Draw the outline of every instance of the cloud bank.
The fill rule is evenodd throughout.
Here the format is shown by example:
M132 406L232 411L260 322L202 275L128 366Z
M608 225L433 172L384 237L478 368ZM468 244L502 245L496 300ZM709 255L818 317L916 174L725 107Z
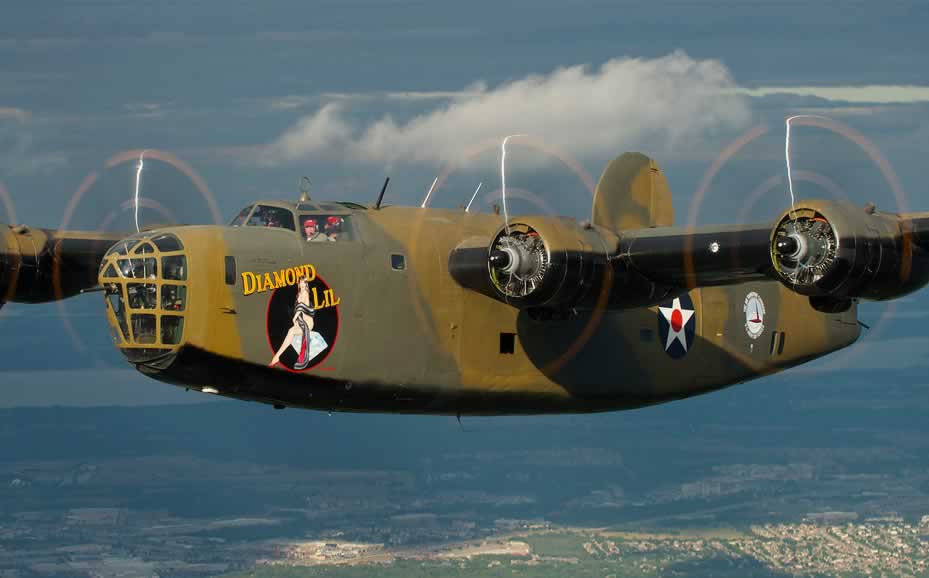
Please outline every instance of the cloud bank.
M616 58L595 69L582 65L560 68L546 74L529 76L490 88L480 83L450 97L445 104L401 121L388 114L366 125L353 122L347 101L334 101L302 119L272 142L263 146L253 158L265 165L320 158L346 158L374 163L433 163L460 162L473 147L497 141L507 134L525 133L577 155L608 154L631 148L669 149L716 132L740 129L752 118L745 96L736 93L736 86L727 68L717 60L695 60L680 51L657 59Z

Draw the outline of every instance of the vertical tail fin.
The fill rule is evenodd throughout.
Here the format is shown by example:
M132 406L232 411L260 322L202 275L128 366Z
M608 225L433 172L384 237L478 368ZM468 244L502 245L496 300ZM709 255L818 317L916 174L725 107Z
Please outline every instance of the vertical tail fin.
M671 194L664 175L656 162L643 154L635 152L627 152L609 162L601 176L594 195L592 211L592 223L615 231L653 227L673 226L674 214Z

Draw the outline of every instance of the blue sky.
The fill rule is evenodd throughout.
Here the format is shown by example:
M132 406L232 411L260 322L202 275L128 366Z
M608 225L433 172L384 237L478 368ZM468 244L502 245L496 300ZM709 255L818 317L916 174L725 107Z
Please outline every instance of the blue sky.
M471 2L381 1L253 2L219 1L141 3L101 1L13 2L0 21L0 179L14 199L17 220L39 226L58 226L67 202L90 172L98 174L71 224L93 228L102 209L127 198L133 162L104 169L104 162L121 151L150 148L169 152L191 165L208 183L226 219L254 197L295 195L298 176L309 174L318 195L372 201L385 174L392 176L392 202L417 203L443 166L455 166L452 176L433 201L446 207L464 203L477 182L495 183L496 148L490 147L466 163L461 158L468 149L513 130L556 145L596 179L605 161L626 149L638 149L655 155L668 173L679 223L688 219L688 206L704 173L725 146L754 127L767 126L766 133L741 150L714 179L697 221L769 220L786 205L786 180L744 212L731 207L767 178L783 175L783 118L796 113L825 114L861 132L892 163L913 209L929 209L923 162L929 146L929 69L923 28L929 17L927 3L714 1L636 2ZM100 383L123 383L123 362L106 342L99 300L92 296L66 304L65 311L85 334L90 354L72 351L56 306L8 306L0 312L0 355L8 371L26 370L38 363L51 370L80 369L81 380L92 380L96 368ZM794 136L794 165L830 178L854 200L894 208L894 198L878 170L859 147L832 132L800 126ZM562 212L582 216L589 208L589 193L563 162L516 144L510 164L514 184L541 194ZM187 222L210 217L191 184L172 167L152 160L142 193L169 205ZM880 340L902 339L901 348L882 346L902 362L929 354L919 313L929 311L929 300L923 294L901 304ZM815 184L799 182L799 196L821 196L825 192ZM42 353L51 342L65 353L50 362ZM132 376L133 387L172 389ZM23 404L21 397L0 394L0 403ZM13 345L11 335L26 339L29 346ZM877 318L882 309L876 305L864 313ZM13 220L0 203L0 221ZM125 213L115 223L129 226Z

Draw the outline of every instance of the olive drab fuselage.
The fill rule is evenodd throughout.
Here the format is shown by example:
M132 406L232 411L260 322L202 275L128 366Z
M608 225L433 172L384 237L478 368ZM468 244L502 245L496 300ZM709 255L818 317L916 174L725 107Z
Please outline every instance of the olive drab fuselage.
M664 304L623 310L598 307L543 319L500 300L460 286L448 272L449 255L463 239L491 237L501 224L499 216L450 210L390 207L334 211L354 228L350 239L321 243L307 241L298 231L269 226L183 227L145 233L140 239L170 233L183 243L187 267L183 338L149 360L130 357L140 370L158 379L205 391L284 406L339 410L458 414L577 412L631 408L690 396L784 369L848 345L860 335L855 308L832 314L815 311L806 299L773 280L721 287L696 288ZM313 316L296 316L301 280L306 280L303 301ZM310 356L314 342L319 350L302 370L295 369L300 348ZM283 346L285 362L269 365ZM294 204L264 203L290 209ZM130 350L142 345L121 343Z

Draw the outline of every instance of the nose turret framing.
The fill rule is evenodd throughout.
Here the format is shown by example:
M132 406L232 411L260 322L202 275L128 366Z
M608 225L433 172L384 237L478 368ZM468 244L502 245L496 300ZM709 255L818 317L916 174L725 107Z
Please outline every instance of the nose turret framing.
M102 261L98 281L105 291L107 318L114 342L130 362L156 367L169 364L182 341L187 310L188 267L183 245L178 237L172 234L152 232L135 236L119 242L111 248Z

